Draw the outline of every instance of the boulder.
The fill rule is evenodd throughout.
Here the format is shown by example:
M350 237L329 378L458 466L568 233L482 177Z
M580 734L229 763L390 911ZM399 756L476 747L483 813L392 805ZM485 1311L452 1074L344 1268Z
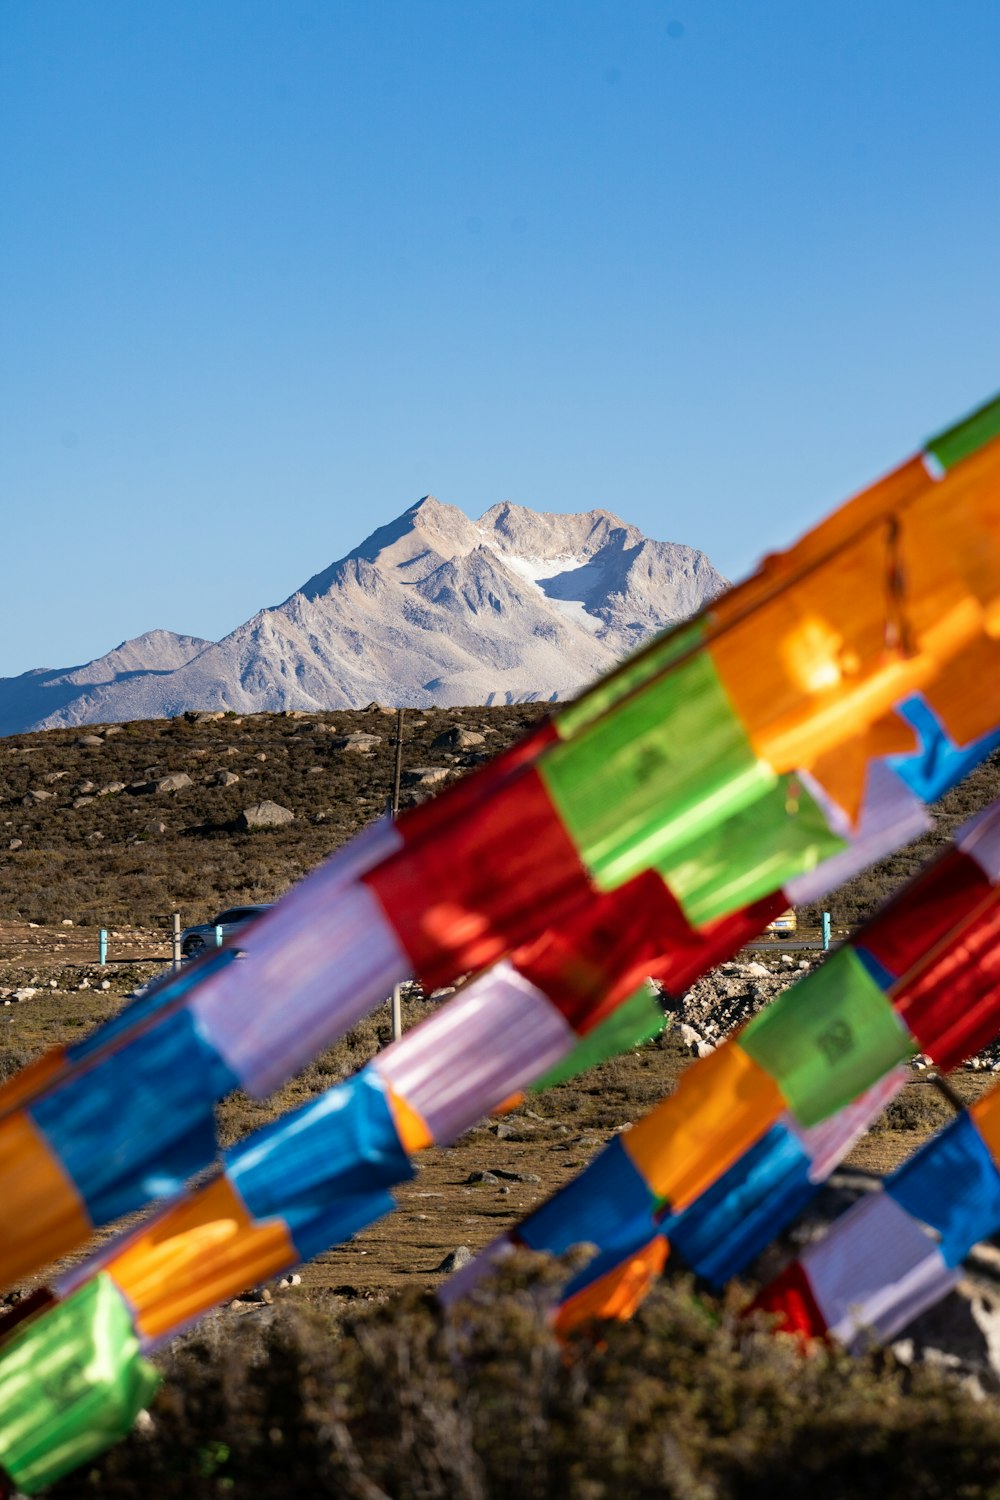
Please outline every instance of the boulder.
M453 725L433 740L431 748L443 748L462 751L480 748L485 744L485 738L483 734L475 732L458 725Z
M238 774L232 771L225 769L221 769L216 771L212 777L213 784L220 786L227 786L235 784L239 782L240 778Z
M191 777L185 773L175 773L158 779L148 784L148 790L155 793L169 793L188 788L193 785Z
M115 781L98 788L97 795L102 797L119 793L125 790L125 782Z
M185 711L184 716L185 720L190 723L205 723L223 719L225 716L225 711L212 711L205 710L201 711Z
M346 735L337 736L332 739L333 748L360 753L369 753L382 743L382 736L361 732L356 732Z
M471 1251L466 1245L459 1245L453 1251L449 1252L436 1268L437 1272L444 1273L451 1273L469 1264L474 1259Z
M413 767L403 771L402 780L405 785L413 787L428 787L436 785L447 779L451 773L449 769L444 767Z
M236 820L236 825L242 832L262 828L284 826L294 821L295 816L292 811L271 801L266 800L242 810Z
M78 736L74 742L75 746L82 748L101 748L104 744L103 738L94 734L86 734Z

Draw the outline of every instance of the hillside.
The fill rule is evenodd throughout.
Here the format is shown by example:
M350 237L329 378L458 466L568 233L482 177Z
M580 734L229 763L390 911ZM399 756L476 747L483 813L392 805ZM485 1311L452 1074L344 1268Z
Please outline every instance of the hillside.
M395 715L378 710L184 718L104 726L91 733L61 728L0 741L0 918L53 923L168 925L171 912L179 910L186 924L209 919L221 905L272 900L384 810L391 787ZM541 704L407 712L404 725L404 797L426 797L517 739L545 711ZM955 824L1000 794L1000 763L995 757L938 805L933 833L862 875L828 901L837 928L859 921L916 869L932 848L946 840ZM295 821L283 826L244 833L235 826L242 809L268 799L292 811ZM455 728L483 737L466 748L435 741ZM342 741L354 733L375 736L368 750L343 748ZM412 784L419 768L437 769L440 779L420 788ZM155 788L176 775L190 779L177 789Z

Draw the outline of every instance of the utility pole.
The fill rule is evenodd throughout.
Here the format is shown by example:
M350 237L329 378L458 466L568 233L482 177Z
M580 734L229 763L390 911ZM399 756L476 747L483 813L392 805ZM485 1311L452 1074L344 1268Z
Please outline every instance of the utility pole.
M393 780L390 804L390 816L394 820L398 817L402 760L403 728L404 708L397 708ZM393 1042L399 1040L402 1033L401 1010L401 988L399 984L394 986L391 1003L391 1025Z

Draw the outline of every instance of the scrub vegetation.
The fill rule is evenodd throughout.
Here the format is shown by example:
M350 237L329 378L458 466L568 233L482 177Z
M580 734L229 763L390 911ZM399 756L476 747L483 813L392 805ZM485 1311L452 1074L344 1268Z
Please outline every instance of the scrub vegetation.
M562 1349L547 1329L539 1304L553 1265L527 1258L506 1269L496 1285L446 1314L423 1293L405 1293L374 1307L288 1303L207 1328L174 1346L164 1361L168 1378L141 1428L82 1475L55 1487L60 1500L91 1494L106 1500L144 1500L154 1489L159 1500L283 1500L303 1495L359 1500L628 1500L767 1500L808 1495L811 1500L940 1500L985 1500L1000 1493L1000 1408L971 1400L958 1385L930 1370L904 1368L885 1352L858 1360L823 1350L804 1357L794 1343L742 1318L739 1290L722 1301L698 1296L686 1278L659 1286L631 1324L605 1326Z

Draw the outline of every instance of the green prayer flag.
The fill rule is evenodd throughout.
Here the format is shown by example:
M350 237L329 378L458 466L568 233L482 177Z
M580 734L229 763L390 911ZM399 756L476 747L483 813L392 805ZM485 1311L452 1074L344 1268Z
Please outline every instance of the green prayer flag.
M951 469L964 459L969 457L1000 433L1000 395L978 409L966 418L932 439L926 446L926 451L931 452L946 471Z
M648 868L664 869L672 852L690 845L778 783L773 768L758 759L720 681L709 651L702 650L647 686L605 718L548 751L539 764L539 772L571 838L599 888L612 890Z
M738 1038L738 1045L776 1080L793 1114L802 1126L812 1126L844 1107L896 1064L918 1050L913 1039L888 998L852 947L843 947L808 978L783 993L752 1020Z
M657 866L693 926L701 926L782 888L788 881L847 848L846 841L830 829L822 809L794 774L780 777L775 785L765 787L757 799L705 833L689 847L675 853Z
M160 1380L158 1372L142 1357L126 1304L109 1276L102 1274L87 1281L76 1293L16 1331L0 1354L0 1465L21 1491L32 1495L126 1435L140 1410L147 1405Z
M696 620L670 630L623 662L611 673L601 678L575 701L560 710L553 723L561 739L572 739L597 719L613 708L628 694L639 688L675 663L679 658L700 647L704 638L704 622Z
M666 1028L669 1020L652 985L647 982L642 985L597 1026L579 1041L569 1054L531 1085L532 1092L538 1092L573 1078L581 1073L658 1035Z

